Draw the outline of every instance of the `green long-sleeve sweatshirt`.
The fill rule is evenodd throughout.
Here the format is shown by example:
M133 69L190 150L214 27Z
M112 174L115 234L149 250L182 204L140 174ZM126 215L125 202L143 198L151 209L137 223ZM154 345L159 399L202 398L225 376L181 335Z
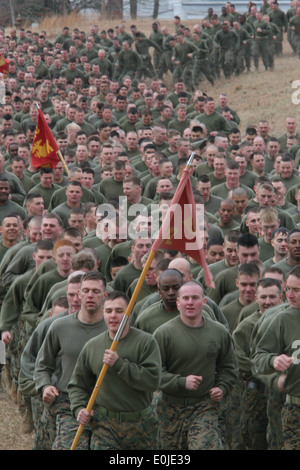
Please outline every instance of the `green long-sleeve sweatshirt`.
M30 270L19 276L12 284L5 295L1 309L0 322L0 331L10 331L13 326L17 323L22 313L23 306L25 302L25 292L27 284L34 271L35 270Z
M235 352L239 365L239 369L243 376L244 380L253 380L251 368L250 340L254 325L256 324L261 317L261 314L259 310L256 310L253 314L246 318L241 322L237 326L232 335L235 346Z
M35 384L38 391L42 391L46 386L53 385L61 392L67 392L67 386L76 363L78 356L86 342L106 330L106 325L104 320L90 324L84 323L78 319L78 312L76 312L53 322L48 331L44 340L43 344L38 353L34 375Z
M153 392L157 390L160 381L161 369L161 360L158 346L152 335L130 327L128 334L119 340L116 350L119 357L113 366L108 368L95 402L95 409L100 406L110 411L129 412L139 411L146 408L151 404ZM68 390L72 412L76 417L81 408L85 408L92 393L97 379L103 366L102 358L106 349L110 349L112 342L107 331L89 342L82 350L68 386Z
M212 387L219 387L223 390L225 397L237 380L238 369L237 362L234 352L232 338L224 326L206 317L201 327L188 327L179 316L161 326L155 331L154 336L159 345L162 359L162 376L160 388L165 394L173 397L194 399L196 403L203 397L208 395L209 391ZM187 375L198 375L204 377L197 390L193 391L185 389Z
M257 345L272 321L276 317L274 316L289 308L289 303L283 303L276 306L272 307L265 311L263 315L258 319L253 328L250 339L250 348L251 370L253 377L266 385L269 389L274 390L278 392L277 382L281 372L276 371L272 374L258 374L254 363L253 362L252 358L255 352Z
M256 346L256 350L253 356L253 360L254 366L258 373L263 374L271 374L275 372L273 365L274 359L279 355L284 354L294 357L294 361L286 371L286 377L284 385L285 392L292 396L300 397L300 357L299 353L300 325L300 313L299 309L289 308L276 315Z

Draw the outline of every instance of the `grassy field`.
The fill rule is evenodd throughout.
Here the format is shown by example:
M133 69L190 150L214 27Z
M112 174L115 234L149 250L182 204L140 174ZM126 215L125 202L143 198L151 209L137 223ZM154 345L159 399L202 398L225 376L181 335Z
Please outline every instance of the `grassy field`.
M234 77L230 80L220 79L213 88L208 82L203 83L202 91L218 100L219 93L226 93L229 98L229 106L236 110L241 119L241 131L243 132L248 125L257 125L260 119L268 119L270 126L270 135L278 136L285 131L284 124L286 117L290 115L300 118L300 104L294 104L291 98L300 87L300 60L292 55L291 49L285 39L282 57L275 59L275 71L266 72L260 67L261 71L257 72L251 71L238 77ZM9 399L5 393L0 393L0 450L21 450L32 449L32 435L28 436L20 434L20 418L16 405ZM88 32L91 21L79 16L71 15L66 18L51 18L44 21L39 27L32 30L46 30L49 38L53 38L62 31L63 26L67 25L71 28L77 27ZM150 33L152 20L137 21L134 23L148 35ZM104 29L115 26L117 22L100 21L99 18L93 18L93 23L99 24L99 28ZM172 21L161 21L161 24L168 24L170 31L173 31ZM195 19L183 22L189 26L196 24ZM128 30L133 21L127 21L126 26ZM299 82L294 89L292 84L298 80Z

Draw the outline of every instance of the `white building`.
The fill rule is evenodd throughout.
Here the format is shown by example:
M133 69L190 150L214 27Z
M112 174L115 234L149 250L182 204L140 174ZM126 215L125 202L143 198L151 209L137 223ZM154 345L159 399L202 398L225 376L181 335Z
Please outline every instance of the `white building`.
M176 15L180 16L183 20L186 19L201 18L206 16L208 8L211 6L216 14L221 14L221 7L225 5L226 1L218 0L159 0L159 9L158 18L172 19ZM137 16L140 18L152 18L154 6L154 0L137 0ZM238 0L236 1L232 0L238 12L245 13L248 7L248 1ZM286 12L290 6L290 2L287 0L278 0L279 8ZM124 17L126 18L130 16L129 1L124 0L123 7L124 5ZM258 9L263 2L260 0L256 2Z

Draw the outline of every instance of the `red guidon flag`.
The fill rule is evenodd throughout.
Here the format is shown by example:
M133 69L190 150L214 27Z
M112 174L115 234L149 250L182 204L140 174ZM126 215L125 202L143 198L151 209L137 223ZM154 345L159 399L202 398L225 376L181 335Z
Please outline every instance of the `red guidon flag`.
M5 79L8 75L9 71L9 65L10 61L7 59L1 54L0 55L0 74L1 72L4 76Z
M37 125L33 142L31 153L31 158L32 164L35 168L46 167L50 167L55 168L58 162L59 162L59 158L56 153L59 149L59 148L46 121L44 116L40 108L38 108L38 116Z
M193 195L188 165L183 172L183 173L167 213L163 220L158 236L152 247L153 252L159 249L169 249L179 251L184 253L191 257L202 266L204 274L205 284L210 287L215 287L213 281L213 277L208 267L203 246L204 236L199 226L201 222L200 218L196 216L196 206Z

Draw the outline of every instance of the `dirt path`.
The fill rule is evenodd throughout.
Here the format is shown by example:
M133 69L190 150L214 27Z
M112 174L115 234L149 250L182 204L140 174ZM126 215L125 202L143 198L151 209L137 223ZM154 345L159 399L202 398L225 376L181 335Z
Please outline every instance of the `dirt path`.
M20 430L21 421L21 417L17 406L8 396L4 390L0 390L0 450L31 450L33 443L33 433L29 434L22 434Z

